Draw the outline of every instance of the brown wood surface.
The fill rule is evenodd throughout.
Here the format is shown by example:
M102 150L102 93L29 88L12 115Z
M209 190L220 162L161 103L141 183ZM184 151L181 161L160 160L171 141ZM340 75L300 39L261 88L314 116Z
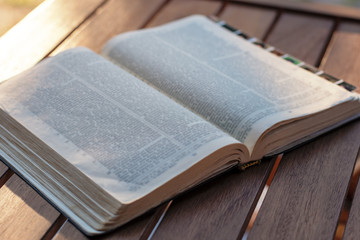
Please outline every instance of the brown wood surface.
M83 1L55 0L44 4L0 40L0 63L6 71L0 71L0 78L13 74L35 64L60 44L52 54L77 45L86 46L98 52L107 40L118 33L157 25L189 15L199 13L208 15L217 14L226 21L251 35L261 38L267 35L267 40L273 45L301 59L313 64L318 64L334 26L336 16L351 18L353 11L344 12L342 8L336 12L332 8L316 11L329 17L314 16L290 11L285 13L282 9L292 9L291 4L278 5L269 1L261 6L272 6L268 9L254 6L266 1L256 0L251 3L245 0L246 5L236 3L224 4L219 1L189 0L185 1L177 0L170 1L160 0L134 0L130 2L123 0L91 0ZM360 142L360 124L358 120L284 155L253 227L250 232L249 239L306 238L333 238ZM154 239L235 239L242 236L271 169L273 165L273 160L245 172L227 174L180 197L171 204L163 220L159 222L159 214L165 211L161 208L147 214L106 235L99 237L101 239L132 239L147 238L151 233ZM38 239L44 236L50 239L62 222L60 214L9 169L0 162L0 179L4 184L0 189L0 239ZM331 73L359 86L360 53L359 46L359 22L346 22L341 19L321 64L322 68ZM357 236L359 210L359 185L344 237ZM56 234L54 239L87 239L67 220ZM316 12L306 6L296 12ZM161 223L155 231L155 223Z
M345 232L343 238L345 240L355 239L359 239L360 233L360 185L358 181L357 186L350 210L350 212L348 220L346 225ZM360 161L360 153L358 153L358 161Z
M80 240L89 239L84 235L68 221L66 221L56 234L53 239L56 240L68 240L73 239Z
M222 3L218 1L196 0L175 0L168 2L164 7L152 20L146 27L152 27L157 26L161 24L195 14L212 15L216 15L220 10Z
M0 188L0 207L1 211L0 218L0 233L1 239L39 239L46 233L48 229L57 218L59 214L48 202L41 197L28 185L16 175L13 175L6 183L5 185Z
M256 37L260 39L263 39L268 30L275 19L277 12L276 10L272 10L260 8L246 6L237 4L228 4L224 10L220 15L219 18L225 21L236 28L239 29L253 37Z
M328 16L335 18L347 18L356 20L360 20L360 9L354 7L354 8L344 6L340 5L330 4L326 4L326 1L323 3L299 1L270 0L269 0L230 0L230 1L253 6L258 6L260 7L271 8L289 10L296 12L311 13L315 15L319 15Z
M143 26L162 5L165 0L153 0L149 1L137 0L132 0L130 5L128 0L110 0L105 4L91 17L59 46L52 54L52 55L69 48L77 46L84 46L89 48L96 52L99 52L106 42L112 37L122 32L138 29Z
M244 172L235 172L231 174L227 174L186 194L180 198L175 200L157 229L152 239L236 239L244 233L253 211L274 163L274 159L271 161L263 161L260 166L255 167Z
M344 79L348 82L360 88L360 22L341 22L330 43L330 45L326 52L325 56L321 64L322 68L327 72L336 76Z
M0 64L1 68L0 75L0 81L4 80L34 65L44 57L74 30L87 17L100 5L105 1L103 0L55 0L53 1L46 1L38 7L4 35L0 39Z
M312 65L317 65L318 62L328 38L330 36L334 21L330 19L300 14L283 13L280 17L275 27L267 39L268 43Z
M360 126L359 122L354 122L319 138L313 142L284 155L276 174L253 226L250 232L248 239L282 239L286 238L293 239L332 239L334 235L343 202L354 164L360 141Z

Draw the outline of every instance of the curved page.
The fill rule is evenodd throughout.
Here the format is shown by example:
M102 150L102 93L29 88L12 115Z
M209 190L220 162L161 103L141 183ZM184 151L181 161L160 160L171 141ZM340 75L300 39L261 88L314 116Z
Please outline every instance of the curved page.
M158 187L219 148L237 141L140 80L103 58L84 48L69 50L42 62L25 73L4 82L0 86L0 103L2 108L23 125L99 185L123 203L131 202Z
M102 51L108 58L127 69L173 98L180 103L190 109L244 143L251 152L259 136L267 129L281 121L306 115L328 108L338 103L357 98L355 94L350 93L274 55L259 48L219 26L203 16L192 16L160 27L122 34L110 40Z

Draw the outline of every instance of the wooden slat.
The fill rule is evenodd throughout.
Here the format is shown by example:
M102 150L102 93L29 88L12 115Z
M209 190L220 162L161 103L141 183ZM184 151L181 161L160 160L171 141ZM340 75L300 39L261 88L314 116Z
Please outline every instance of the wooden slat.
M277 12L275 10L271 10L260 8L246 6L235 4L230 4L226 6L224 11L220 14L219 18L226 21L231 25L254 37L256 37L260 39L264 39L265 34L274 20L276 16Z
M352 203L348 220L346 225L343 239L346 240L354 239L358 239L360 235L360 186L359 181L356 189L354 198L352 202ZM360 159L360 155L358 155L358 162Z
M267 40L268 43L292 55L297 57L306 62L312 65L316 65L318 62L333 27L334 21L330 19L299 14L283 13L281 16L273 31L270 35Z
M325 56L321 64L322 68L327 72L336 76L342 78L348 82L360 88L360 45L360 23L348 22L344 22L339 24L339 26L332 39L329 47L326 52Z
M71 0L49 0L44 2L40 5L13 28L0 38L0 64L1 68L0 75L0 81L4 80L32 66L39 61L51 51L57 45L100 5L105 1L103 0L79 0L75 1Z
M1 239L40 239L46 232L59 215L57 211L30 187L17 176L13 175L4 186L0 188L0 207L1 211L0 218L0 233Z
M143 26L152 15L161 7L165 0L154 0L150 1L142 0L132 0L130 5L129 0L111 0L97 11L96 15L92 16L87 22L80 27L57 48L52 54L55 54L66 49L77 46L85 46L96 52L100 52L101 49L108 40L119 33L137 29Z
M152 239L236 239L245 232L248 222L255 207L257 200L261 193L263 187L272 168L274 161L265 161L259 165L241 173L237 172L219 177L213 181L194 190L174 201L155 233Z
M89 239L84 235L69 222L67 220L54 237L53 240L68 240L73 239L82 240Z
M357 121L340 128L317 139L317 140L284 155L276 174L249 235L248 239L332 239L336 229L341 209L353 168L360 141L360 122Z
M155 26L171 21L185 17L193 14L214 15L220 10L221 5L221 1L215 1L193 0L173 0L164 7L161 12L158 13L155 17L146 27L151 27Z
M347 18L356 20L360 20L360 10L357 8L346 7L340 5L321 3L314 2L296 1L272 0L231 0L237 2L243 4L254 6L259 6L269 8L273 8L280 9L289 10L297 12L311 13L316 15L320 15L332 17Z

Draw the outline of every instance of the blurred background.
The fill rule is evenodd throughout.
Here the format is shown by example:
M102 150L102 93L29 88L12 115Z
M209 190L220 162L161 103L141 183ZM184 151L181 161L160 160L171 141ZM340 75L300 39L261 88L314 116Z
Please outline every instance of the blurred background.
M3 34L23 18L34 8L42 2L45 0L0 0L0 36Z
M33 9L42 2L45 0L0 0L0 36L2 35L23 18ZM329 4L336 5L340 5L349 7L353 7L360 8L360 0L284 0L282 1L305 2L310 3L312 2ZM268 1L273 1L271 0L265 0Z

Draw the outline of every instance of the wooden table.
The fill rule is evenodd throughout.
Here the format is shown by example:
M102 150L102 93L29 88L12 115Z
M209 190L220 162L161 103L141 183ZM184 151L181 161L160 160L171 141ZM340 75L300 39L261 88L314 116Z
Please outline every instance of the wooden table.
M352 239L360 237L360 186L355 190L358 177L354 172L360 144L360 121L357 120L292 151L269 160L244 172L231 172L178 198L144 215L110 234L100 237L102 239L190 239L239 239L245 236L249 239L324 239L339 238ZM104 43L118 33L161 24L188 15L198 13L218 16L234 26L272 45L355 85L360 86L360 10L311 4L300 4L288 2L248 0L226 2L191 0L186 1L144 0L55 0L46 1L0 39L0 79L4 79L33 65L45 57L74 46L82 45L99 52ZM62 215L0 161L0 239L82 239L87 238ZM265 196L264 201L259 201L260 195Z

